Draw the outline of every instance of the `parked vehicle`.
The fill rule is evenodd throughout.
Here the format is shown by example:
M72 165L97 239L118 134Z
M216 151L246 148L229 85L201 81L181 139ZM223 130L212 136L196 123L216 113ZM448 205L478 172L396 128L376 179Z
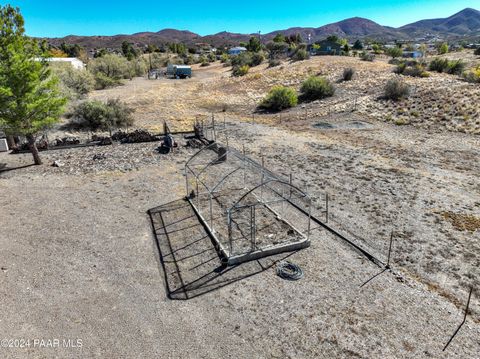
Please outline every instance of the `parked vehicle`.
M192 71L191 66L183 65L179 65L169 64L167 67L166 77L171 78L175 78L180 79L191 78L192 74Z

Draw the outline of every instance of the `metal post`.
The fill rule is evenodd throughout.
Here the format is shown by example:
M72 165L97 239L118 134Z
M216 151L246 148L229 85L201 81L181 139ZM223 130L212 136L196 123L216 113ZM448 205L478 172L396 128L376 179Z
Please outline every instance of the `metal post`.
M187 172L187 166L185 166L184 171L184 173L186 181L186 195L188 198L190 193L189 189L189 186Z
M463 320L454 333L446 344L443 349L443 351L445 351L458 332L461 328L465 322L469 311L469 308L471 297L473 290L473 285L470 289L470 290L465 311L464 315Z
M243 184L244 190L246 187L246 157L245 146L246 145L242 144L243 154Z
M326 194L326 223L328 223L329 217L329 196L327 192Z
M251 249L253 252L254 248L254 235L255 237L254 230L254 224L255 220L254 215L254 206L253 204L250 208L250 218L251 216L250 223L250 231Z
M311 214L312 204L312 200L309 196L309 203L308 220L308 224L307 235L307 239L309 239L311 230Z
M200 211L200 201L198 182L198 178L196 178L196 190L197 206Z
M212 126L213 138L211 138L215 141L216 141L216 137L215 122L214 114L212 112Z
M210 226L212 231L214 231L213 224L213 216L212 199L212 195L210 192L209 199L210 215Z
M231 211L230 208L227 212L228 231L229 243L229 256L232 256L233 251L232 236L232 226L231 215Z
M389 269L390 267L390 261L392 248L393 238L393 229L391 232L389 248L388 256L387 261L386 268Z
M263 202L263 191L264 177L264 173L265 169L264 164L264 157L262 153L261 162L262 169L261 184L261 195L260 197Z
M289 182L290 186L289 193L289 199L291 199L292 195L292 189L293 177L291 172L289 175Z

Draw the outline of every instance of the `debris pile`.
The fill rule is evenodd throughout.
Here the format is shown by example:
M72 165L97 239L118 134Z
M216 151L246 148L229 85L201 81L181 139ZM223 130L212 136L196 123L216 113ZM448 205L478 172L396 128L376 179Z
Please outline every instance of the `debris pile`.
M121 131L119 131L112 135L112 140L116 141L120 141L122 143L134 143L153 142L161 140L159 137L154 135L147 131L142 129L138 129L130 133L128 133Z

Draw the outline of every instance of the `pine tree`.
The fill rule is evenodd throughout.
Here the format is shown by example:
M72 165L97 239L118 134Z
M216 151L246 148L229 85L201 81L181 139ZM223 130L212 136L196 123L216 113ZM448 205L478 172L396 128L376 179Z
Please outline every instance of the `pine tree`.
M25 35L24 26L24 20L18 8L14 8L9 5L0 6L0 127L6 128L8 132L26 137L36 165L42 164L36 144L36 137L38 133L56 123L63 111L66 99L61 96L58 87L58 79L51 75L48 65L37 43Z

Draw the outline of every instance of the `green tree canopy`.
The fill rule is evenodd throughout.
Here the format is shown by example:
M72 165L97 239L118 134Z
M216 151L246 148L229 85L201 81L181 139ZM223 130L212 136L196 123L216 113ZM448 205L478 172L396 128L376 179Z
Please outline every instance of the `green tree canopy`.
M262 48L261 43L258 37L254 36L253 35L250 39L248 44L247 45L247 50L251 52L259 52L261 49Z
M387 53L390 57L395 58L401 57L403 53L403 50L400 48L396 46L395 47L389 48L387 51Z
M356 50L362 50L364 47L363 43L359 40L356 40L353 46L353 49Z
M51 75L48 64L37 43L24 35L24 20L18 9L8 6L0 7L0 126L6 128L9 133L26 136L36 165L41 163L35 141L37 134L57 122L63 111L66 99L60 95L57 78Z

